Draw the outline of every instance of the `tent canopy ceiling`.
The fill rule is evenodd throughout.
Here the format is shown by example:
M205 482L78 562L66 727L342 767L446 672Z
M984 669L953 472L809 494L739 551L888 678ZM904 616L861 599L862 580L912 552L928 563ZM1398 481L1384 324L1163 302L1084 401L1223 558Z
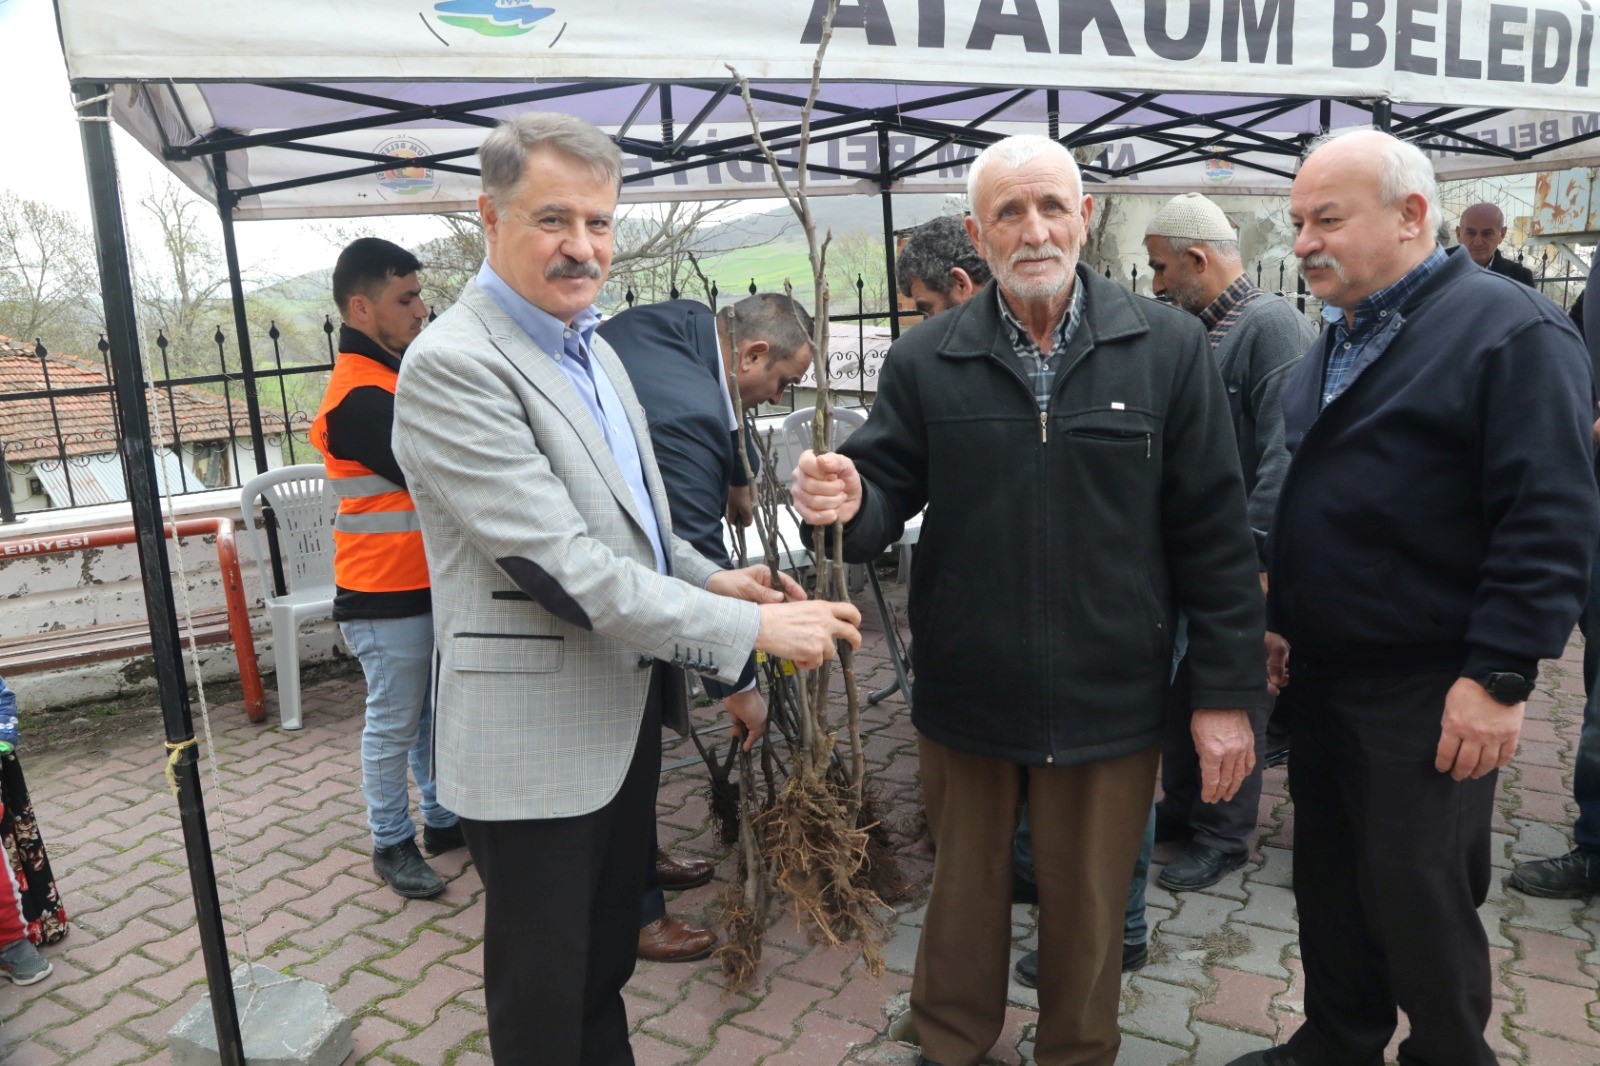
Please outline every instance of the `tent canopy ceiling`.
M1513 6L1481 0L1338 0L844 0L826 59L810 157L815 192L960 191L974 151L1011 132L1050 132L1086 152L1086 177L1110 189L1156 193L1207 187L1220 192L1282 192L1305 141L1322 129L1384 120L1431 152L1442 179L1600 163L1600 91L1591 86L1596 17L1583 0L1540 0ZM572 111L615 135L626 156L625 198L639 201L772 195L776 185L754 146L744 105L728 66L752 78L757 117L784 159L790 159L825 0L769 0L755 16L743 0L698 0L686 10L643 0L423 0L418 11L383 0L293 0L221 8L194 0L56 0L65 54L72 79L111 87L114 119L203 196L217 200L213 161L224 157L234 219L444 211L472 206L478 191L475 150L494 121L532 107Z

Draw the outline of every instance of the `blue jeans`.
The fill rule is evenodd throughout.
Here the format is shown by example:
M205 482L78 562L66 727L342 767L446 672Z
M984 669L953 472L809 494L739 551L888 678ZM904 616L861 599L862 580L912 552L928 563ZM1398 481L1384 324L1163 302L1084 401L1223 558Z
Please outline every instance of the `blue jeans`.
M1589 595L1579 624L1585 635L1584 668L1587 697L1574 769L1574 798L1580 811L1573 833L1577 847L1600 852L1600 553L1597 553L1593 564Z
M361 747L362 786L374 847L390 847L415 837L416 829L410 816L407 776L408 763L421 795L420 812L426 824L439 829L456 824L456 815L437 803L431 763L432 717L430 686L433 645L431 613L403 618L346 620L339 624L346 644L360 662L368 685Z
M1155 809L1152 805L1130 884L1125 912L1124 943L1129 945L1145 943L1148 938L1148 928L1146 918L1146 894L1154 846ZM1016 831L1013 853L1013 867L1016 874L1031 883L1036 880L1032 852L1029 810L1025 808Z

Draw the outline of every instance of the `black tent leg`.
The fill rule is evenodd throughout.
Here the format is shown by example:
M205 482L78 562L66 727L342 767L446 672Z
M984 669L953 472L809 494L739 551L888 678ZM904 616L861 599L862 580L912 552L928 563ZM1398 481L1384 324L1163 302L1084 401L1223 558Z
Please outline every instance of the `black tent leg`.
M878 131L880 174L880 192L883 213L885 268L888 282L890 331L891 339L898 339L900 332L900 317L895 265L894 217L890 187L892 183L889 160L890 145L887 126L880 125Z
M226 154L212 156L212 161L235 323L237 350L246 391L246 402L256 474L265 473L269 467L259 401L234 228L233 209L237 200L229 191ZM246 479L240 477L238 483L243 484Z
M181 746L175 768L179 785L179 810L220 1057L223 1066L246 1066L231 978L200 785L199 767L181 654L176 612L159 508L157 480L139 349L130 269L106 99L108 86L95 83L74 83L73 90L78 107L107 329L120 429L119 448L137 532L142 582L149 622L155 669L168 744Z

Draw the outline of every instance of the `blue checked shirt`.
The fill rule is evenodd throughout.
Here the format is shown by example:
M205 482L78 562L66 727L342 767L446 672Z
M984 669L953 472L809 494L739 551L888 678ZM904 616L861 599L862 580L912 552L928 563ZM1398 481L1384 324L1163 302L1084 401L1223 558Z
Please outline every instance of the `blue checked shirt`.
M1395 283L1370 295L1357 303L1351 325L1346 325L1343 309L1325 305L1321 315L1333 331L1332 342L1324 370L1321 406L1325 407L1345 391L1354 379L1351 373L1367 346L1388 323L1390 316L1448 259L1443 249L1437 246L1425 260Z
M1024 372L1032 384L1039 410L1047 410L1057 371L1061 363L1060 356L1067 348L1078 326L1083 304L1083 286L1075 277L1073 297L1068 311L1055 329L1051 352L1044 354L1026 329L1011 312L1003 295L996 289L1002 319L1006 326L1015 352L1021 361Z

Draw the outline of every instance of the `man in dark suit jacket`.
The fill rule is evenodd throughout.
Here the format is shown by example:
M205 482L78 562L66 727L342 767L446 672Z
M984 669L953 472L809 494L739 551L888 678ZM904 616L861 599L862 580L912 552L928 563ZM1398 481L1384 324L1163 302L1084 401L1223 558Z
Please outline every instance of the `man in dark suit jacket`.
M738 449L737 417L730 387L735 382L744 408L774 401L803 376L812 359L812 316L788 297L761 293L715 313L695 301L677 300L631 308L605 322L596 330L620 356L645 412L668 499L674 532L718 566L729 564L722 526L724 515L747 526L751 519L748 483ZM657 961L688 961L706 955L716 943L716 934L666 915L663 887L684 888L709 880L710 863L684 863L667 857L657 848L647 879L638 950L640 957ZM733 687L706 677L703 682L709 696L723 700L749 748L765 729L766 709L755 683L753 658ZM681 731L690 726L687 721L672 724ZM690 874L704 865L704 877Z
M1462 214L1456 229L1456 239L1479 266L1515 280L1531 288L1535 287L1534 276L1530 269L1503 256L1498 250L1507 232L1502 212L1499 207L1491 203L1483 202L1468 207Z

